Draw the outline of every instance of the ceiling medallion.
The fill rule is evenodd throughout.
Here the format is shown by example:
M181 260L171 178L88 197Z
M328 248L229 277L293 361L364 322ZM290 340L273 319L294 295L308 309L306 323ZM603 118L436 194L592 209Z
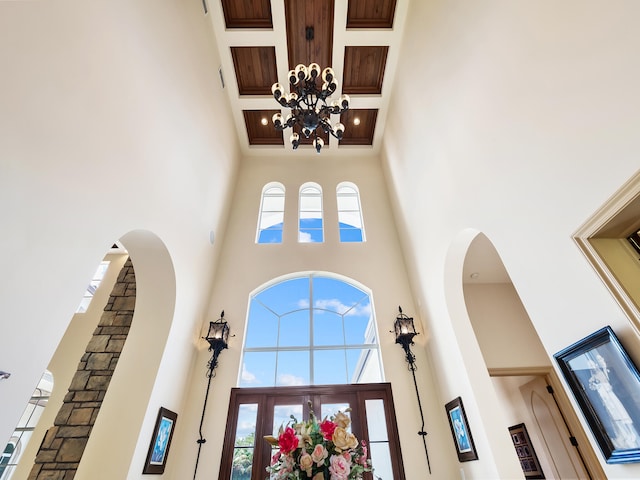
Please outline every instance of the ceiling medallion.
M337 89L337 81L331 67L325 68L321 74L320 66L316 63L311 63L308 67L302 64L297 65L295 69L289 72L290 93L286 94L281 84L275 83L272 87L272 92L276 100L282 106L291 109L291 113L287 115L286 122L280 113L274 114L272 118L276 130L281 131L297 124L306 138L313 138L313 145L319 154L325 141L316 134L318 128L340 140L342 139L345 128L342 122L332 125L330 121L330 114L338 115L349 109L350 97L344 93L338 100L328 105L327 100ZM300 143L299 133L293 132L290 138L293 149L297 149ZM322 87L318 88L317 81L320 74L323 82Z

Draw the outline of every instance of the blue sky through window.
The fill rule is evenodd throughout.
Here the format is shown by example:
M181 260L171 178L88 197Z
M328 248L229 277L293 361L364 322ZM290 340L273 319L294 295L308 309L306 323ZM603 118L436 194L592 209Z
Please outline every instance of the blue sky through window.
M271 243L282 243L285 200L285 189L283 185L278 183L273 183L265 186L262 193L258 223L258 232L256 242L260 244Z
M323 218L322 195L322 190L320 186L312 183L304 184L300 189L299 200L299 220L298 241L301 243L318 243L323 242Z
M343 182L337 188L337 197L338 217L340 242L364 242L363 222L358 189L355 185L349 182Z
M364 379L371 382L382 381L378 345L369 295L358 287L334 278L320 275L308 275L284 281L260 291L251 299L246 338L239 386L252 387L256 386L358 383Z

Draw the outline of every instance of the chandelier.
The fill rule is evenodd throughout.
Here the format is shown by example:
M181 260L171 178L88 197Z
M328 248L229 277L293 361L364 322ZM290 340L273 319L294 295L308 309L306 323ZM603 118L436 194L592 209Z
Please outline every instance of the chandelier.
M349 109L350 97L344 93L338 100L328 104L328 99L336 90L338 85L332 68L328 67L321 71L320 66L316 63L311 63L308 67L302 64L297 65L295 69L289 72L290 93L286 94L281 84L277 83L273 84L272 89L273 96L281 106L291 109L291 113L284 119L281 113L274 114L272 120L276 130L282 131L295 125L299 126L303 135L307 138L313 138L312 144L319 154L325 142L318 135L318 128L341 141L345 128L342 123L330 124L330 114L338 115ZM294 131L290 138L293 150L297 149L300 143L300 135ZM320 75L323 82L320 89L317 80Z

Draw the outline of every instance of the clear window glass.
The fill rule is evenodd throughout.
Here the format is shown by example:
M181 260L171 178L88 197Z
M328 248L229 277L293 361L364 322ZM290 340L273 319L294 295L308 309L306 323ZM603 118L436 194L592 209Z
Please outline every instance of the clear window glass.
M235 435L231 480L249 480L251 476L256 438L256 422L258 410L258 404L243 404L239 406L238 413L238 418Z
M388 430L385 420L384 401L381 399L369 399L365 401L366 414L368 421L369 433L368 431L371 459L375 467L376 476L380 478L393 478L390 444L387 432Z
M76 313L82 313L86 312L92 300L94 295L106 273L108 269L110 262L108 261L102 261L98 267L88 287L84 294L81 302L76 311Z
M12 476L14 471L27 444L30 440L41 415L45 408L53 390L53 376L50 371L45 371L40 381L24 411L15 430L0 457L0 480L9 480Z
M305 276L283 281L255 293L251 298L241 371L238 386L245 387L288 386L323 384L370 383L383 382L376 328L369 295L361 289L344 281L318 274L306 274Z
M365 241L362 215L359 192L357 188L354 184L345 182L338 185L337 190L337 202L340 242L361 242Z
M273 243L282 243L285 199L285 190L284 185L273 183L264 187L262 194L259 216L256 243L260 244Z
M323 221L322 198L322 190L320 186L316 184L306 184L301 187L299 197L299 224L298 241L301 243L319 243L323 242Z

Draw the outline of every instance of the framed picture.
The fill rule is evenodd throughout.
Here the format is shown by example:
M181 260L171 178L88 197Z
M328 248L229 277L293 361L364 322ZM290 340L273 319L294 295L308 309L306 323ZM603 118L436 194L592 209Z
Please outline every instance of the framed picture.
M165 408L161 407L159 411L148 452L143 471L143 474L160 474L164 473L166 463L173 434L177 418L177 414Z
M601 450L608 463L628 463L640 461L640 374L614 333L608 325L554 355L565 378L570 387Z
M510 435L524 474L526 479L546 479L541 468L536 454L528 434L525 423L520 424L509 427Z
M447 415L458 457L460 462L470 461L479 459L477 454L461 398L459 396L445 405Z

